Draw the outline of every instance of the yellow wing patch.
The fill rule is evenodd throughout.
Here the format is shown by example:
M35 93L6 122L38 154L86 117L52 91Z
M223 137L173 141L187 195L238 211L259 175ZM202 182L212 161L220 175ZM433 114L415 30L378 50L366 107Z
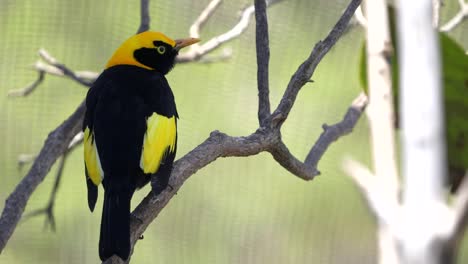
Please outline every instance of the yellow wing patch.
M140 162L140 166L144 173L155 173L159 168L163 159L167 149L172 153L175 151L176 139L176 120L174 116L170 118L154 113L147 119L147 129L144 137L143 146Z
M86 168L88 175L94 184L98 186L104 177L104 173L100 161L97 149L94 138L94 136L90 131L87 126L84 132L84 156Z

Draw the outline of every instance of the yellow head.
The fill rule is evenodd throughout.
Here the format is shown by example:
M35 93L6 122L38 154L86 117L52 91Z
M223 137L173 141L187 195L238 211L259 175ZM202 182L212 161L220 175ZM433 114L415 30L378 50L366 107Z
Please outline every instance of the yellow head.
M177 40L173 40L159 32L153 32L147 31L133 36L126 40L115 52L105 67L108 68L118 65L133 65L150 70L154 70L164 74L170 71L174 65L175 59L180 49L198 42L198 39L192 38Z

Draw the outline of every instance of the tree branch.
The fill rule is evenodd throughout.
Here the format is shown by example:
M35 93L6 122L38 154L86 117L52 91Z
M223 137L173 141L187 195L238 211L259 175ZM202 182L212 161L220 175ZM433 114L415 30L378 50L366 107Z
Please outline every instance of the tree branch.
M222 0L212 0L206 7L199 16L194 22L191 26L189 30L190 37L195 38L200 38L200 30L214 13L219 5L221 4ZM190 49L195 49L194 47L200 46L198 45L200 44L196 43L192 45Z
M39 70L38 72L38 76L36 80L30 84L23 88L12 90L9 91L8 94L9 97L23 97L28 95L35 89L36 89L39 84L43 82L45 75L45 71Z
M79 76L72 70L65 65L61 63L60 63L53 57L44 49L40 49L39 51L39 55L44 61L50 65L51 65L58 69L63 75L68 77L73 80L85 86L91 86L95 80L89 81Z
M66 160L68 156L69 151L66 151L62 156L59 162L59 167L56 176L54 184L47 205L43 208L35 210L27 214L23 218L24 221L30 218L44 214L47 216L45 221L44 228L47 228L48 225L50 225L52 231L56 232L56 224L54 212L55 198L57 194L58 188L60 185Z
M81 131L81 125L85 109L84 103L81 103L74 113L56 129L50 133L45 143L33 165L28 173L9 196L6 201L3 211L0 217L0 253L4 248L16 227L23 213L29 198L36 188L43 180L58 157L64 153L68 147L69 143L77 133Z
M8 91L8 96L13 97L23 97L28 95L31 93L44 81L46 73L49 74L69 78L87 87L91 86L95 79L97 78L98 74L93 72L87 71L74 71L67 67L63 64L58 62L58 60L51 55L44 49L40 49L37 54L46 62L38 61L36 62L33 67L38 73L38 78L32 83L23 88Z
M82 143L83 139L83 132L79 132L71 141L67 149L63 154L60 160L56 174L55 181L47 205L43 208L35 210L27 214L23 217L25 221L30 218L44 214L46 215L45 225L44 228L46 228L50 224L51 230L55 232L56 228L56 224L55 220L54 209L56 197L60 184L63 174L66 163L70 153L78 146Z
M258 117L260 127L268 127L271 121L268 118L271 113L270 109L269 90L269 57L270 59L269 41L268 26L266 10L266 4L265 0L255 0L254 4L255 6L256 30L256 44L257 66L257 82L259 102Z
M362 113L367 105L367 96L362 92L353 102L341 121L331 126L324 124L322 129L324 130L308 154L304 162L301 162L290 153L286 145L281 141L276 144L271 148L269 150L276 161L282 166L293 174L304 180L311 180L321 172L317 169L318 163L330 145L341 137L351 133Z
M331 126L324 124L323 127L323 131L316 143L312 148L306 158L304 164L309 168L317 168L318 163L330 145L341 137L351 133L356 124L366 107L368 102L367 96L362 92L352 103L345 115L342 121L338 123ZM317 173L321 173L318 170Z
M149 0L141 0L140 3L140 25L137 31L137 34L140 33L144 32L149 30L150 26L150 22L149 5Z
M209 40L203 44L196 44L187 52L179 54L177 58L176 57L177 62L181 63L189 61L196 61L202 58L206 54L215 50L223 44L232 40L244 33L248 26L252 15L254 13L255 7L252 5L247 8L243 11L237 24L232 27L231 29L224 33L214 37ZM198 33L205 23L206 18L207 19L211 16L211 12L215 11L216 7L209 7L213 4L213 0L206 9L202 13L199 18L195 22L195 28L189 33ZM267 1L266 5L270 6L281 1L282 0L271 0ZM202 22L204 23L199 22L203 14ZM196 37L196 34L192 36L190 37ZM198 25L196 24L198 21Z
M459 5L460 9L455 16L440 28L440 31L444 32L448 32L452 30L457 26L464 20L468 18L468 3L465 3L465 0L458 0Z
M281 101L277 108L272 115L272 126L280 128L287 117L296 99L298 93L305 84L309 82L317 66L325 55L330 50L345 31L349 22L359 5L361 4L362 0L352 0L340 18L326 38L322 41L319 41L315 46L310 55L299 67L292 77L288 85Z
M462 239L464 234L464 230L468 221L468 171L466 171L465 175L461 184L454 198L453 205L454 219L453 228L452 226L451 236L453 237L454 243L452 244L458 244Z
M393 109L391 71L388 58L392 51L388 20L387 6L385 0L367 0L366 5L367 23L366 30L367 78L369 85L370 102L367 113L368 114L371 136L372 153L374 173L359 163L351 160L345 160L344 165L345 170L360 189L369 206L376 217L378 225L378 232L379 252L378 263L383 264L398 263L398 252L395 245L393 234L390 229L395 227L396 219L399 209L398 205L399 185L396 161L394 129L393 125L395 119Z

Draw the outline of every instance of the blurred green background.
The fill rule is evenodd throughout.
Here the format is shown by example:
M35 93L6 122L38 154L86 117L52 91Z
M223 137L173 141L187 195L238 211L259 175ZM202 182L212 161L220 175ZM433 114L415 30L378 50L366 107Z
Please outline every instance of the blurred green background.
M366 122L363 117L359 122L353 134L342 139L331 147L318 166L323 174L311 182L305 182L288 173L266 153L254 157L220 159L199 171L188 180L146 232L144 240L138 242L132 263L376 263L375 223L356 189L339 167L345 155L367 163L370 157ZM26 98L7 98L6 94L11 89L23 87L35 79L37 74L29 67L38 59L37 50L42 47L72 69L100 71L119 44L136 31L139 21L139 1L118 1L0 0L0 7L0 166L0 201L4 201L25 174L28 168L18 169L17 156L24 153L37 154L48 133L72 113L85 96L87 90L74 82L49 75L39 88ZM205 139L215 128L231 135L248 135L258 127L254 22L244 34L223 47L233 49L231 60L210 64L191 63L177 66L168 76L176 98L180 115L178 157L186 153ZM58 194L55 209L57 228L55 233L44 228L45 218L41 216L21 221L0 258L0 263L98 263L98 241L102 199L101 195L95 213L91 214L88 209L83 171L82 150L80 146L69 158ZM302 159L321 132L322 123L334 123L341 119L351 101L359 92L357 64L363 33L361 29L353 28L345 35L319 65L313 77L315 83L304 86L282 131L284 140L296 156ZM270 80L272 107L276 106L292 74L309 53L316 42L324 38L349 1L285 0L269 9L271 56ZM209 0L151 1L152 28L175 38L188 36L188 29ZM237 21L240 10L254 1L232 0L223 3L202 31L202 39L206 40L231 28ZM47 204L57 167L49 175L32 196L26 208L26 214ZM468 49L468 28L465 23L450 34ZM445 1L441 21L447 21L457 10L456 0ZM468 262L468 246L463 246L460 263ZM146 188L133 197L134 206L150 189Z

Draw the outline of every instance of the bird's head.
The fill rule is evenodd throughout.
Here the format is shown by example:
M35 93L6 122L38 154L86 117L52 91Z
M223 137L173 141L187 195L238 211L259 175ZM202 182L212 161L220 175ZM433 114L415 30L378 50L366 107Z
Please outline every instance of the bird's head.
M133 65L150 70L154 70L163 74L167 73L174 67L175 59L180 49L199 42L199 39L193 38L174 40L159 32L153 32L147 31L133 36L126 40L115 52L105 67L108 68L118 65Z

